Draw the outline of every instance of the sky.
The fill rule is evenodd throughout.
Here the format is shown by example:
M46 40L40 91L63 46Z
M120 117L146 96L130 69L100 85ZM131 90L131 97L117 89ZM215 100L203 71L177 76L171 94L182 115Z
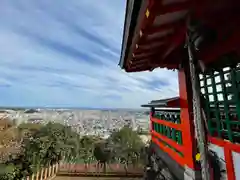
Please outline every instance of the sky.
M80 107L103 108L139 108L141 104L144 104L154 99L158 99L176 96L178 93L178 85L177 72L160 69L154 70L153 72L127 73L118 66L120 57L126 1L122 0L40 0L1 0L0 13L0 106L43 107Z

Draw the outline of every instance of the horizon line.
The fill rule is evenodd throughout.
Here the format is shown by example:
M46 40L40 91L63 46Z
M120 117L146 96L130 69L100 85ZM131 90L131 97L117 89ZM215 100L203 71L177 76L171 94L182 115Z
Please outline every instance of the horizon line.
M25 106L0 106L0 109L84 109L89 110L87 109L92 110L111 110L126 109L131 110L144 109L146 109L142 107L136 108L111 108L105 107L101 108L95 107L55 107L51 106L53 107L49 106L43 107Z

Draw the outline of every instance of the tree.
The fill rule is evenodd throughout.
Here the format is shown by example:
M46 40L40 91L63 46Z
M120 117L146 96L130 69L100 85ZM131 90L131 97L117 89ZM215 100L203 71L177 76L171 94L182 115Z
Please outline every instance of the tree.
M88 162L89 164L90 159L92 159L93 155L93 151L95 140L95 138L90 136L83 136L80 140L80 146L79 157L84 160L84 163L87 167Z
M49 123L45 125L28 123L21 124L17 127L11 126L6 126L5 122L4 127L0 133L0 137L2 137L0 140L0 153L8 158L2 158L2 163L7 164L6 168L13 166L11 173L9 170L5 172L1 178L7 177L7 179L11 179L9 175L16 179L21 179L27 175L32 173L39 169L39 167L46 167L55 163L59 161L68 154L67 158L73 158L75 161L80 155L81 144L80 141L80 135L72 130L71 127L65 126L61 124L57 123ZM85 141L84 146L87 151L85 152L90 152L90 147L88 144L92 143L92 141ZM15 154L13 150L17 147L21 148L19 153ZM18 147L16 143L20 144ZM12 144L12 147L8 146Z
M106 169L107 163L111 160L112 154L111 149L106 146L106 142L100 142L96 144L95 145L94 151L93 153L95 157L98 162L98 165L103 165L103 170L106 174Z
M142 141L137 132L133 131L130 127L126 126L124 127L118 131L111 134L111 135L108 139L108 144L113 147L113 148L115 152L115 159L119 159L121 163L124 163L127 169L129 162L130 162L135 166L138 162L141 152L141 150L144 146L144 145Z
M51 163L55 162L56 160L63 159L63 157L70 159L70 158L74 157L74 158L78 156L79 142L80 136L76 132L72 131L70 127L65 126L59 123L52 123L50 122L42 128L35 134L35 138L41 138L45 137L45 142L42 143L45 144L45 149L48 149L48 154L46 154L46 157L52 157Z
M28 123L23 123L19 125L18 128L18 129L20 133L22 138L28 138L30 137L40 130L40 129L44 126L40 124Z
M9 159L10 155L15 156L17 156L21 151L21 139L19 135L19 130L15 127L12 124L10 120L6 119L0 121L3 123L1 124L5 127L0 131L0 163L3 163Z

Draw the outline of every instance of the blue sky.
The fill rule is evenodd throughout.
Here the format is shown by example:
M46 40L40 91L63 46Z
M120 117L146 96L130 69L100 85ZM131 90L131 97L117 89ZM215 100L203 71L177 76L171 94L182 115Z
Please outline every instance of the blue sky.
M0 106L39 106L66 107L129 108L137 108L142 104L154 99L158 99L177 95L178 91L177 73L163 69L159 69L152 72L144 72L127 74L118 67L121 47L125 8L125 1L121 0L40 0L1 0L0 15Z

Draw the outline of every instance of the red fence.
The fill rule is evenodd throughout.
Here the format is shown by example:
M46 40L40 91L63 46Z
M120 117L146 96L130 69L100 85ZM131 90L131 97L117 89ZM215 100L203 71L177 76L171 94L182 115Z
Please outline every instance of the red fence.
M58 174L60 176L77 176L82 177L86 176L95 177L93 176L102 177L125 177L138 178L142 178L143 176L144 171L142 167L137 167L129 166L127 167L123 165L117 164L107 164L105 170L104 167L102 165L96 164L90 164L86 165L82 164L72 164L64 163L66 164L61 164Z
M230 180L236 180L240 178L239 175L237 177L237 165L234 165L233 153L240 153L240 145L238 144L232 143L228 141L213 137L209 136L208 138L209 142L222 148L223 148L224 154L224 159L226 163L227 177ZM236 163L240 164L240 162L235 163L238 164Z
M104 172L104 168L103 165L93 164L83 165L85 164L76 164L64 163L60 165L59 173L60 172L77 173L89 173L93 174L100 173L141 173L142 175L143 171L143 167L134 167L131 165L127 167L123 165L117 164L107 164L106 167L106 172Z

